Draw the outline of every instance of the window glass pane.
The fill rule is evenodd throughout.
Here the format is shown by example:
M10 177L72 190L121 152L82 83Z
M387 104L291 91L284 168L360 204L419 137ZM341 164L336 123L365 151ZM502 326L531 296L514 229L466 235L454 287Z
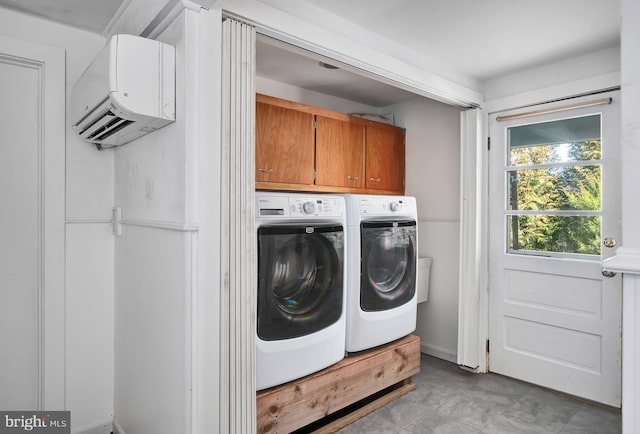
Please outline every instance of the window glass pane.
M579 142L598 141L601 137L601 116L598 114L581 117L565 119L539 123L523 125L509 128L508 133L510 149L529 147L540 145L555 145L570 144ZM554 146L549 146L550 150L554 149ZM562 155L563 151L558 155Z
M557 144L538 144L526 146L510 146L510 154L509 165L514 166L539 165L553 163L576 161L601 160L601 140L593 140L561 143Z
M508 196L508 210L601 210L601 166L593 166L577 166L555 167L547 169L531 169L507 172L509 189Z
M587 116L519 126L508 128L508 145L507 156L508 166L518 166L521 170L507 170L506 211L537 211L539 215L509 215L506 221L509 238L507 247L509 252L600 255L600 216L580 216L582 211L601 211L601 114ZM573 211L579 215L569 216L545 215L554 211Z
M507 219L509 238L509 251L514 253L520 251L568 253L573 253L595 255L600 255L601 237L600 233L601 221L601 216L574 216L528 215L510 215Z

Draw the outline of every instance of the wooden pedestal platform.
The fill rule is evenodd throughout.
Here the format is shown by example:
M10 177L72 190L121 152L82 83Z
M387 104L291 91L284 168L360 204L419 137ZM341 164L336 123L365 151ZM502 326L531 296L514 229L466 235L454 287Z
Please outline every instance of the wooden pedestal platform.
M332 433L344 427L370 412L415 389L410 377L420 371L420 342L419 337L411 335L399 340L371 350L351 354L340 362L319 372L287 384L262 391L257 393L257 432L261 434L288 433L317 422L313 426L323 425L312 431L318 433ZM368 398L367 402L333 420L328 420L326 424L317 423L343 409Z

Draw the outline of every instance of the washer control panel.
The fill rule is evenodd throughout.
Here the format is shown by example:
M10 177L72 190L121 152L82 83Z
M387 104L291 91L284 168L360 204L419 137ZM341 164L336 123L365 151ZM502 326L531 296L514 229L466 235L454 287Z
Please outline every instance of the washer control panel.
M383 215L406 214L415 214L417 209L414 197L394 197L392 196L388 198L382 198L378 197L372 198L360 198L360 215Z

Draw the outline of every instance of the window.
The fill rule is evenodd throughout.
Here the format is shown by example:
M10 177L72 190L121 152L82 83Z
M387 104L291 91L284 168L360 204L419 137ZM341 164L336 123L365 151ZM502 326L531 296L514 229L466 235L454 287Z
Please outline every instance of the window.
M558 256L590 255L592 259L599 259L601 242L601 115L595 115L510 127L507 131L508 142L506 174L507 178L506 208L507 252L512 253Z

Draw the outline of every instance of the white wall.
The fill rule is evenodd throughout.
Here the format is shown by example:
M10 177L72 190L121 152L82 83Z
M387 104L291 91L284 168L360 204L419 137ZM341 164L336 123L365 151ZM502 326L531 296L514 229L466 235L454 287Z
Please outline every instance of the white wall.
M612 88L620 85L620 46L607 49L549 64L491 79L482 84L485 91L485 102L484 106L489 112L493 112L582 94L599 90Z
M622 66L621 77L622 81L621 134L622 179L623 183L622 194L623 203L622 216L623 235L622 246L629 249L640 249L640 227L637 223L640 215L640 200L638 200L638 185L640 185L640 172L638 168L640 161L640 117L638 110L638 102L640 98L640 60L637 54L640 47L640 6L636 0L622 0ZM625 274L623 278L623 363L622 367L623 379L623 424L623 433L630 434L640 431L640 346L638 340L640 336L640 250L635 250L634 261L635 274Z
M115 241L115 409L114 426L119 434L147 432L172 434L183 432L215 432L219 422L219 280L219 219L217 207L220 181L219 100L220 78L213 59L220 60L220 43L215 24L220 22L219 15L184 9L157 39L176 47L176 122L115 149L115 204L122 206L123 232Z
M185 233L178 231L124 225L122 235L116 243L116 273L115 422L120 434L129 433L187 433L188 364L186 342L188 293L185 287L186 278L185 261L187 246Z
M622 127L621 136L621 152L623 183L622 193L623 197L623 246L627 247L640 248L640 225L636 224L640 211L640 201L638 201L638 186L640 186L640 171L638 167L640 160L640 117L638 113L638 103L640 99L640 61L637 51L640 47L640 29L638 21L640 17L640 9L635 1L623 1L623 14L622 70L621 123Z
M419 304L416 333L421 339L421 352L455 362L457 350L458 290L460 210L460 109L424 98L418 98L412 101L384 108L385 112L394 112L396 124L406 127L406 194L416 197L418 208L419 254L432 257L429 297L427 302Z
M584 79L593 80L594 76L605 81L612 73L614 77L619 76L620 68L620 47L612 47L607 49L563 60L552 64L544 65L501 77L497 77L487 81L483 84L486 99L490 100L524 92L533 91L565 83L574 84Z
M186 184L187 174L185 136L188 124L185 101L187 18L183 12L158 39L176 46L176 121L161 129L115 149L115 203L121 207L124 223L122 236L116 239L115 248L116 265L115 270L115 424L121 434L142 432L167 433L188 432L189 410L186 406L190 379L190 304L191 288L187 279L191 272L189 262L192 233L183 229L187 223Z
M317 107L342 113L362 113L381 114L380 109L367 105L305 89L285 83L256 75L255 80L255 84L256 92L267 95Z
M68 123L66 127L66 287L66 408L72 412L72 432L95 428L100 432L109 432L113 409L113 241L109 224L113 192L113 155L99 152L94 147L76 138ZM104 43L104 38L99 35L68 27L0 8L0 27L2 33L13 37L66 49L67 114L69 112L70 93L73 84Z

